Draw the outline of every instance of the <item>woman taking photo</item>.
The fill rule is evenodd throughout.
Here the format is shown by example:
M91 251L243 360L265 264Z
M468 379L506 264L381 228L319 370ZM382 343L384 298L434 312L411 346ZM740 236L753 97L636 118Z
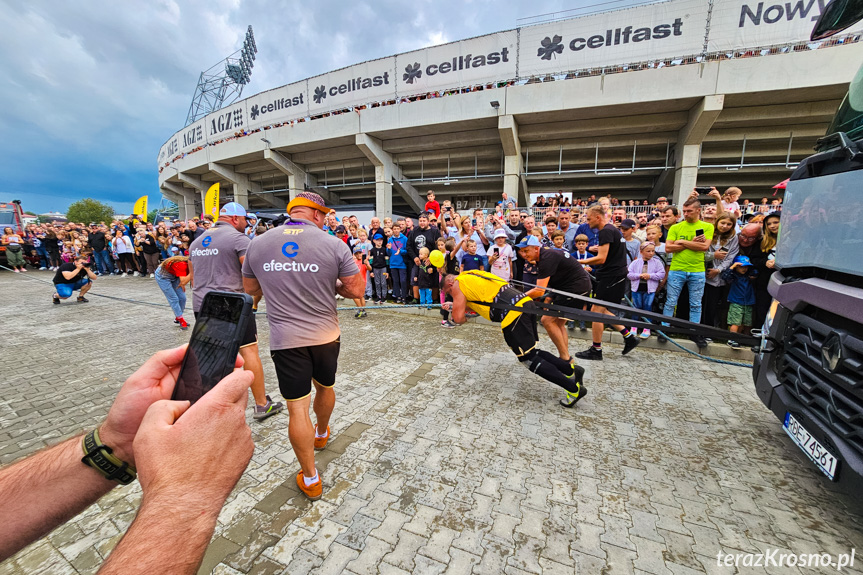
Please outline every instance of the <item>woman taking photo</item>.
M0 238L0 243L6 247L7 261L7 265L11 267L15 273L26 272L25 265L23 247L23 238L10 227L5 227L3 235Z
M123 233L123 231L118 229L115 233L115 237L111 240L112 252L117 255L117 270L122 273L122 277L127 277L127 274L135 272L135 268L133 259L134 255L134 247L130 238Z
M186 300L185 287L191 280L188 262L190 258L183 256L172 256L164 261L155 271L155 280L165 295L175 316L174 323L178 323L182 331L189 327L183 316Z
M718 216L714 224L715 229L712 242L705 254L706 276L703 298L701 323L712 327L716 326L719 318L719 311L726 303L729 288L721 277L721 272L730 267L738 253L738 239L735 230L735 219L732 213L724 212Z
M475 240L477 247L476 254L480 256L483 260L484 269L488 271L488 264L487 249L489 242L483 231L483 224L482 216L478 216L475 220L467 217L462 218L459 232L456 238L458 241L456 245L456 257L461 262L462 255L467 252L467 241L471 239Z

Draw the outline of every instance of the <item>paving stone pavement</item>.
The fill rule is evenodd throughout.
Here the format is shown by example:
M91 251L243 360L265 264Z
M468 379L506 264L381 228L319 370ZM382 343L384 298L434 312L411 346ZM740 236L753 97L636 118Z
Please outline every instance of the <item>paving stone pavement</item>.
M436 312L424 317L372 311L364 320L342 312L343 334L331 444L316 456L325 486L323 499L312 504L299 493L293 480L298 466L288 441L286 414L251 424L256 447L252 461L222 511L200 572L221 574L380 573L636 573L660 575L817 572L793 567L737 568L717 566L717 554L768 551L841 554L863 546L863 521L848 499L830 492L821 477L757 399L748 370L701 361L681 354L641 349L621 358L619 346L607 346L605 362L586 365L589 396L571 411L557 405L562 392L522 368L504 345L498 328L476 325L439 329ZM1 272L0 289L6 296L0 306L6 336L0 346L0 463L5 464L99 423L125 377L155 351L184 342L190 334L175 329L168 308L100 297L95 294L162 304L162 295L151 279L105 278L98 281L88 304L50 305L51 287L32 280L50 280L50 273L31 272L25 277ZM0 565L0 574L93 574L133 520L142 493L136 483L115 489L72 521ZM268 349L268 325L259 317L261 348L270 393L278 390ZM543 333L541 347L554 349Z

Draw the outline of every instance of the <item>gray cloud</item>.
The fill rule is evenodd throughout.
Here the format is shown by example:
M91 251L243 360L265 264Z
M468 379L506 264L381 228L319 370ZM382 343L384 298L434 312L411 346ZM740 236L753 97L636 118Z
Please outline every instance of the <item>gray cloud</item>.
M199 73L241 47L246 27L253 25L259 51L251 82L244 96L370 59L514 27L518 18L538 12L535 3L481 0L467 1L448 0L407 2L391 0L349 2L324 0L312 3L293 0L165 0L147 3L120 3L101 0L66 2L0 0L0 21L5 22L0 47L5 69L0 84L0 101L5 102L0 127L4 134L17 134L0 142L0 154L9 164L5 171L13 194L26 197L27 193L77 198L87 196L89 190L104 190L102 199L125 203L144 193L157 196L155 158L162 143L183 126ZM70 180L62 174L45 174L56 168L76 175L61 192L52 182ZM114 188L102 179L124 173L132 175ZM541 7L548 11L562 8L559 1Z

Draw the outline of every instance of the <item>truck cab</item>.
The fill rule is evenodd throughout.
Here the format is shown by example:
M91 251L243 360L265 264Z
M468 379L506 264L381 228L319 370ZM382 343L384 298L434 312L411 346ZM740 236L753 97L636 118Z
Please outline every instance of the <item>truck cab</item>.
M818 141L815 154L803 160L788 181L783 206L779 239L776 250L776 269L767 288L774 299L762 332L762 344L755 360L753 373L757 395L779 420L791 439L838 490L857 496L863 492L863 227L863 67L858 71L824 138ZM863 19L863 3L859 0L835 0L825 9L813 31L812 40L823 39Z

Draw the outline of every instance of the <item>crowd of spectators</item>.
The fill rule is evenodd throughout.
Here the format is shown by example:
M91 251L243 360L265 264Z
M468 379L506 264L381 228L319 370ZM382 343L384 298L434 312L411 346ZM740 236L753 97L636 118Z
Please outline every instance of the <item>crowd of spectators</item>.
M145 222L139 215L132 215L127 221L115 220L108 222L50 222L26 225L23 237L23 247L26 261L42 270L56 271L63 263L70 263L80 256L87 256L92 271L97 275L115 275L126 277L154 278L155 272L161 261L173 256L187 256L190 243L214 224L212 216L174 221L162 220L157 223ZM250 214L246 234L252 237L267 230L272 224L268 222L259 222L255 215Z
M536 283L536 266L519 258L513 245L534 234L543 246L569 252L579 261L595 259L584 268L594 279L602 267L594 263L599 244L599 232L587 223L586 208L601 205L610 223L620 230L627 255L627 294L633 306L739 332L762 324L771 301L766 288L773 267L781 201L739 202L740 189L730 188L721 194L714 188L707 198L694 191L681 212L662 197L653 204L620 201L609 196L568 199L562 193L538 198L531 208L521 209L505 194L492 210L478 208L470 212L457 211L449 200L439 203L429 190L425 210L416 218L372 218L369 225L361 225L356 215L327 214L324 230L345 242L367 275L365 298L356 302L364 307L366 302L432 306L443 301L438 285L442 274L481 269L517 282L525 290ZM53 271L81 255L88 256L94 274L153 278L159 263L169 257L188 255L189 244L213 224L211 216L183 221L144 222L135 214L127 221L29 224L25 230L22 246L30 264ZM266 232L273 224L250 214L246 233L252 237ZM428 258L435 248L445 254L444 265L438 270ZM447 313L442 311L441 326L454 327ZM696 337L699 347L709 342ZM652 332L645 330L639 336L650 337Z

